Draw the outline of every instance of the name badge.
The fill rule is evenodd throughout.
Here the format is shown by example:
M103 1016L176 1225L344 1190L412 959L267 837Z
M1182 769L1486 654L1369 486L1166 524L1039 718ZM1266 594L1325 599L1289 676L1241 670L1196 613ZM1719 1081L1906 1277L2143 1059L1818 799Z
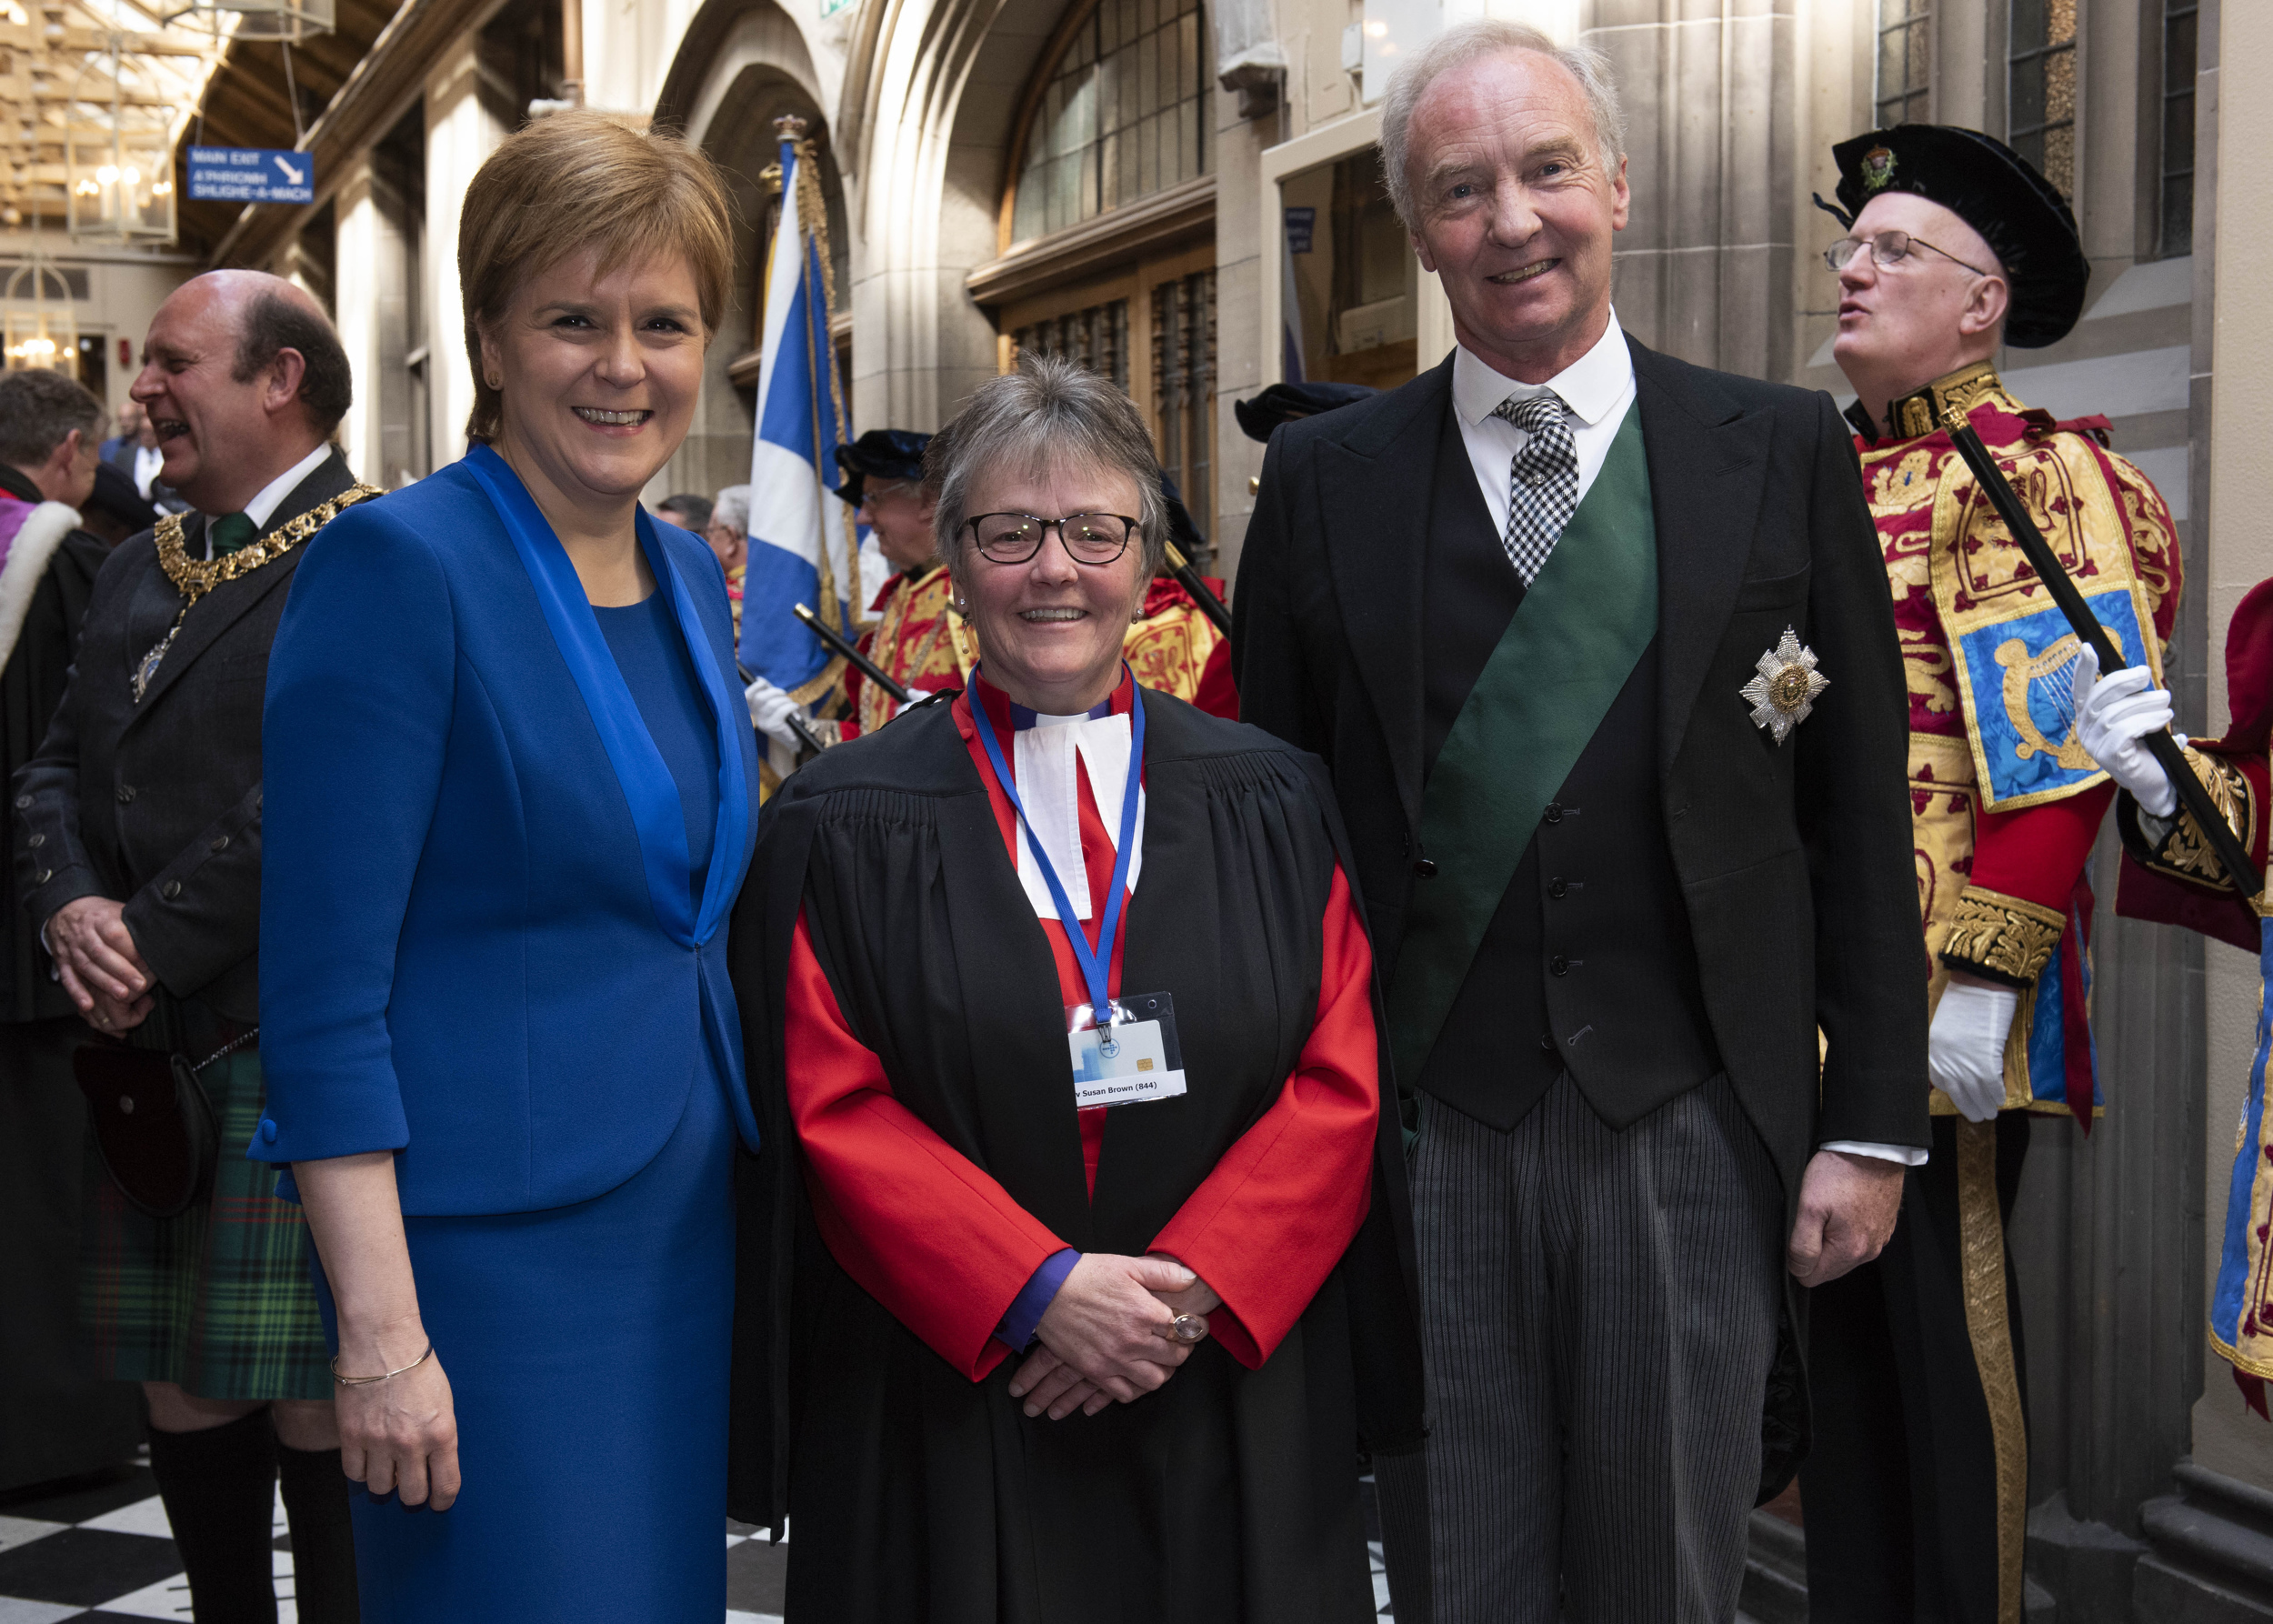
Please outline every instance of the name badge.
M1098 1028L1091 1005L1082 1004L1066 1007L1069 1050L1077 1108L1136 1104L1182 1096L1187 1090L1170 994L1156 993L1116 999L1110 1031Z

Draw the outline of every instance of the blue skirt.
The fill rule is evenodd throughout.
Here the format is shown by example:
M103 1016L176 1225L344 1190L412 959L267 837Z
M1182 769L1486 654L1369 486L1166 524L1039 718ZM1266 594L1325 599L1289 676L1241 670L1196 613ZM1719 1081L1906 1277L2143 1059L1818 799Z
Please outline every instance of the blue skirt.
M730 1118L720 1084L705 1065L673 1137L647 1167L616 1190L568 1208L493 1216L406 1218L422 1316L453 1388L464 1485L458 1499L444 1513L355 1492L352 1511L365 1624L569 1624L575 1620L716 1624L725 1613L725 1515L728 1375L734 1266ZM335 1306L318 1268L317 1287L327 1333L336 1348Z

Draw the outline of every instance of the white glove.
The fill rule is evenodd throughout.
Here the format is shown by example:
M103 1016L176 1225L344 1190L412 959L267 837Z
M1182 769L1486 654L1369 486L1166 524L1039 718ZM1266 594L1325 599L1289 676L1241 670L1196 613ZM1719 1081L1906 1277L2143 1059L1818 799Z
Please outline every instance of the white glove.
M2087 646L2072 667L2078 740L2101 767L2152 817L2168 819L2178 807L2178 796L2164 770L2139 742L2144 737L2167 727L2174 716L2169 693L2153 687L2153 674L2145 667L2128 667L2100 679L2095 653Z
M753 725L769 738L780 743L794 754L803 747L789 724L789 718L801 708L789 694L762 677L757 677L746 688L746 697Z
M1970 1122L1991 1120L2002 1108L2005 1099L2004 1057L2008 1032L2018 1010L2018 994L2015 989L1951 981L1945 987L1929 1030L1929 1076Z

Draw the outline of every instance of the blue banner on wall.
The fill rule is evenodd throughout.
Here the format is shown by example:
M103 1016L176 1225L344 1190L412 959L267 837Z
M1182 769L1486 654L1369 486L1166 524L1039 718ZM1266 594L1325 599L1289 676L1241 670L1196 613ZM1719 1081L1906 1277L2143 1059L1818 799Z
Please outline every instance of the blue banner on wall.
M262 149L192 145L187 150L188 197L193 200L308 205L315 203L313 155L290 149Z

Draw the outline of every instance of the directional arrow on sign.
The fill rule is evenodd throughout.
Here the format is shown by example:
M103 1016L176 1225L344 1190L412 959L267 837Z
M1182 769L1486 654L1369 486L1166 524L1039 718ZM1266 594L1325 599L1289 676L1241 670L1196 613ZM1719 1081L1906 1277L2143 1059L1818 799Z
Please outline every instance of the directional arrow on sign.
M275 155L274 161L290 185L296 187L305 184L305 174L303 169L296 168L286 163L282 155Z

